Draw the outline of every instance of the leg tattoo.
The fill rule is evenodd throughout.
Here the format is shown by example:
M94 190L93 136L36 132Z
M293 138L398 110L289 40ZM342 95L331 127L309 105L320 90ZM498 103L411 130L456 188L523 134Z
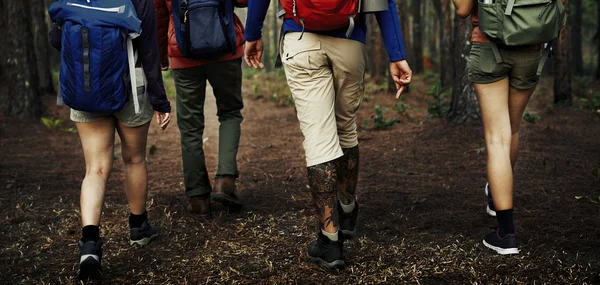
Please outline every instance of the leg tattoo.
M346 204L350 204L354 200L356 192L359 168L359 149L358 145L354 147L347 149L343 149L344 155L336 161L337 172L338 176L338 187L340 199L342 203Z
M337 210L337 199L336 195L337 183L337 175L335 165L333 161L328 162L309 167L307 169L308 179L312 196L317 208L317 213L319 216L321 228L326 228L332 226L337 227L338 223Z

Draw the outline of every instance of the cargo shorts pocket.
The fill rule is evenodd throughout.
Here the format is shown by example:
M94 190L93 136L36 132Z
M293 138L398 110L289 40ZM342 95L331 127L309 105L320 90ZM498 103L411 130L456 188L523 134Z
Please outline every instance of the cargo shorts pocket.
M492 49L492 45L488 43L474 43L471 49L470 55L469 68L469 72L475 74L490 74L495 72L498 66Z

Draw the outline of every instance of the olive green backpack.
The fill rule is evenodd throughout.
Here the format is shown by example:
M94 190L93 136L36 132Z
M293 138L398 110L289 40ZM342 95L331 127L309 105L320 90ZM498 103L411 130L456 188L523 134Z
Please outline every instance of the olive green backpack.
M478 2L478 7L479 27L491 40L494 44L494 55L497 62L501 62L501 57L496 45L497 44L505 46L522 46L549 43L558 38L560 31L566 22L566 13L565 8L560 0L497 0L492 3L486 3ZM550 50L551 44L548 44L544 50L544 54L538 69L538 75L541 74L543 65L550 54Z

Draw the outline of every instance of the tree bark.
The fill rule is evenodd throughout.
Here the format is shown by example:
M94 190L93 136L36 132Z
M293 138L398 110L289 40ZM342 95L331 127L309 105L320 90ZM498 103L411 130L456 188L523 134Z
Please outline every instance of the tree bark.
M453 58L454 62L453 83L451 107L448 118L451 123L457 124L461 124L469 121L480 120L480 115L479 108L474 88L468 79L467 64L470 47L470 43L472 28L470 20L461 19L460 17L455 17L454 22L454 54Z
M48 24L46 20L47 9L44 1L35 0L31 2L31 11L32 29L34 40L35 53L37 55L37 67L39 79L39 86L42 91L51 94L55 94L51 70L51 57L46 55L51 54L53 50L50 46L47 35L48 33Z
M570 24L571 24L570 37L570 55L572 71L573 75L578 76L583 76L583 60L582 55L583 51L582 46L583 43L582 38L582 0L570 0L571 19Z
M0 104L5 114L9 116L25 118L25 117L34 118L41 116L44 108L41 98L42 94L38 82L37 64L34 45L34 37L32 33L31 14L29 8L34 0L22 0L18 1L8 0L0 0L0 29L4 34L0 48L0 52L3 58L0 62Z
M554 103L562 103L570 105L572 100L571 95L571 74L569 71L569 38L568 27L566 27L561 30L559 37L554 46L555 54L554 83ZM565 5L568 16L569 5Z
M596 47L597 53L597 66L596 79L600 79L600 1L598 2L597 3L597 28L596 37L597 43Z
M412 42L414 59L411 67L414 74L421 74L423 71L423 55L422 30L423 28L421 24L422 19L421 14L421 0L413 0L411 4L412 23Z
M453 73L454 73L453 60L453 27L452 16L454 13L452 12L450 0L441 0L441 15L438 15L440 19L440 38L442 41L440 47L441 54L440 57L440 70L441 68L440 76L442 87L447 87L452 85Z

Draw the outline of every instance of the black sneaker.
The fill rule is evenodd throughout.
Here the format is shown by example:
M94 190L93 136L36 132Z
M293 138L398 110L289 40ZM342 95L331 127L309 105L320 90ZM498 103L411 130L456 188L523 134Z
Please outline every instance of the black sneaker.
M343 233L338 232L339 241L332 241L321 232L319 231L317 240L311 242L307 247L307 254L309 262L315 263L324 268L332 270L341 270L345 268L345 260L343 252Z
M485 187L485 194L487 198L488 204L487 202L486 210L487 214L493 217L496 217L496 213L494 205L492 198L492 195L490 190L489 183L487 183Z
M147 221L146 219L140 228L130 228L130 245L136 244L141 246L145 246L154 238L158 235L158 230Z
M483 244L487 247L495 251L499 254L503 255L514 254L518 254L519 252L517 247L517 243L515 234L507 234L502 238L498 235L497 228L496 231L489 233L485 236L483 240Z
M355 200L355 207L351 213L346 213L344 212L340 203L338 203L339 223L339 229L344 234L344 238L351 239L355 238L357 234L356 230L358 221L359 214L359 205Z
M101 268L102 252L102 245L103 243L101 239L100 239L96 241L90 241L84 242L79 239L79 254L80 258L79 265L78 276L80 280L95 279L100 279L105 278Z

